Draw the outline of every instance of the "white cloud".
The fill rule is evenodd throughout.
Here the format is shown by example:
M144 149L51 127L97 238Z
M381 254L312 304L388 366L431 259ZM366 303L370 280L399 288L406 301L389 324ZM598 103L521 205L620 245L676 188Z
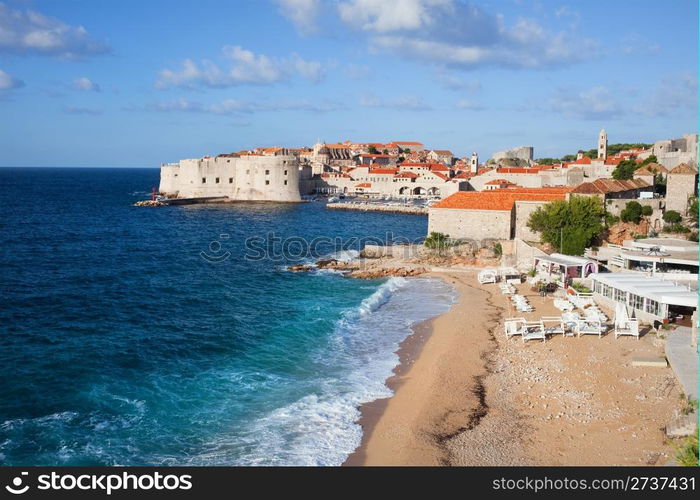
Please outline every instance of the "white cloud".
M456 106L460 109L468 110L473 111L481 111L487 108L483 105L470 100L463 99L457 102Z
M598 44L571 31L556 32L546 29L533 19L520 18L511 26L507 26L503 16L491 14L472 4L451 0L399 0L392 2L381 0L346 0L338 3L338 12L341 20L351 26L368 33L370 46L374 51L389 52L427 62L469 69L489 65L517 68L537 68L569 63L587 59L595 55Z
M83 107L79 106L64 106L62 111L68 114L81 115L98 115L102 114L102 111L94 108Z
M440 73L437 77L438 82L443 86L451 90L473 92L481 90L482 86L480 81L472 79L467 80L456 76L445 73Z
M86 91L91 91L98 92L101 90L99 85L86 77L78 77L73 82L73 87L75 90Z
M620 50L623 54L628 56L633 55L640 55L647 56L651 54L655 54L660 51L660 47L658 43L652 42L638 34L630 34L623 37L621 40Z
M310 102L306 100L293 100L274 102L266 102L231 99L227 99L211 104L206 104L181 98L175 100L151 104L142 108L134 107L129 109L144 109L148 111L169 112L188 112L224 115L259 112L260 111L282 111L289 110L319 112L333 111L342 108L340 104L332 102Z
M31 10L24 11L7 7L4 3L0 3L0 52L8 52L22 54L33 54L54 56L66 59L74 59L106 53L110 50L105 43L94 40L83 26L71 26L57 19L46 16L38 12Z
M155 87L163 89L173 87L204 87L221 88L244 84L269 84L285 80L296 74L315 82L319 81L325 76L321 63L314 61L308 61L295 54L287 59L279 59L260 54L256 54L239 46L224 46L222 50L224 56L231 64L230 68L223 70L215 63L209 60L204 60L199 64L191 59L184 60L179 70L164 69L159 73L160 79L156 82Z
M575 90L571 88L559 88L547 102L548 109L566 116L587 120L605 120L627 116L647 119L651 117L676 116L697 114L698 77L689 73L664 77L656 87L641 91L631 88L614 88L598 86L585 90Z
M303 34L308 34L313 32L317 29L316 22L320 9L320 0L274 0L279 6L280 12L286 17L292 21L298 31Z
M374 69L367 65L361 64L347 64L343 69L343 74L349 78L356 79L366 79L372 77L374 72Z
M554 111L570 117L579 118L590 120L599 120L616 118L622 115L625 108L611 90L603 86L597 86L590 89L582 91L573 91L569 89L559 89L550 102L550 108Z
M12 76L6 72L0 69L0 91L4 91L16 89L24 86L24 82Z
M403 30L415 30L427 27L434 21L430 9L437 6L442 7L448 7L451 2L450 0L396 0L392 1L376 0L350 0L339 3L338 8L341 19L348 24L367 31L382 33Z
M314 82L320 82L324 77L325 73L321 63L316 61L306 61L296 54L293 54L291 61L295 69L302 77Z
M399 97L395 99L389 100L382 99L373 94L364 94L360 97L359 102L360 106L367 107L412 111L424 111L433 109L428 105L419 97L410 95Z
M641 99L641 104L637 105L634 109L638 113L649 116L663 116L687 112L697 113L698 79L696 76L688 73L664 77L650 96L646 99Z

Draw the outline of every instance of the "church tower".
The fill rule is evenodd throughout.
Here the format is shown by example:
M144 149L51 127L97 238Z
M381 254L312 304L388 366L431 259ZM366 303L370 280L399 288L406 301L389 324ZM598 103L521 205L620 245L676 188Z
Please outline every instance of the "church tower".
M608 142L607 133L604 128L599 132L598 147L598 159L607 159L607 150Z
M476 152L473 152L471 156L470 165L470 169L471 173L475 174L478 173L478 167L479 163L478 156Z

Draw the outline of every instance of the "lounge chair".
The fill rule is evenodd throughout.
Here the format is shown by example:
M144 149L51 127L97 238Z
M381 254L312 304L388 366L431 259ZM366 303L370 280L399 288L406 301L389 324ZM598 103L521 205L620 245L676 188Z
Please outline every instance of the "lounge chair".
M540 320L543 325L545 330L545 334L549 335L560 334L565 335L567 330L566 324L561 317L542 317Z
M576 326L575 331L578 337L582 335L598 335L600 338L605 330L605 328L601 321L596 319L585 318L578 321Z
M524 330L524 326L527 321L523 318L509 318L504 321L504 328L506 337L509 338L516 335L522 335Z
M528 321L525 322L522 334L521 333L523 342L530 340L542 340L544 343L546 340L546 334L544 325L542 321Z

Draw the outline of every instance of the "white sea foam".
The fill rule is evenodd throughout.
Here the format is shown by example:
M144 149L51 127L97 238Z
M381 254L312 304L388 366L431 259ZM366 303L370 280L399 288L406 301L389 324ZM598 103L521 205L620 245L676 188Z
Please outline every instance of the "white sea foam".
M411 333L410 325L447 311L455 299L454 289L443 281L427 278L410 279L392 278L385 282L356 308L345 312L328 341L314 353L314 362L321 368L310 392L293 402L276 408L244 425L233 442L218 441L192 462L199 463L221 463L233 448L237 451L234 463L242 465L341 465L361 442L362 431L357 422L361 404L392 395L385 382L399 361L396 352L400 343Z

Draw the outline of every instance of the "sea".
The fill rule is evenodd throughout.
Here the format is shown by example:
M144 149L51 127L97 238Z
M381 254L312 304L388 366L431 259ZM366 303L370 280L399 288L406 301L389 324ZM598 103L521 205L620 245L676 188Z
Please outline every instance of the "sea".
M224 205L133 207L135 201L147 199L159 180L159 169L57 168L0 168L0 465L341 465L360 443L359 405L392 395L385 382L398 362L396 351L416 323L447 311L456 299L453 287L433 278L355 280L332 271L289 272L290 264L313 264L321 257L355 258L364 242L414 241L426 235L427 221L423 216L326 210L324 201L292 204L242 202Z

